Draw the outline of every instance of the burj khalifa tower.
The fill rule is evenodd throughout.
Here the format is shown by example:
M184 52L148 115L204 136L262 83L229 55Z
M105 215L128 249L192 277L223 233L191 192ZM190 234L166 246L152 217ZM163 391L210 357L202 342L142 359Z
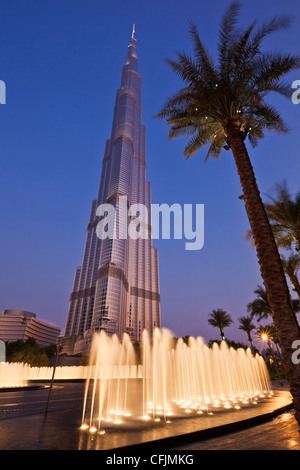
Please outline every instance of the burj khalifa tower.
M135 32L134 27L128 48L126 60L122 70L120 87L117 91L110 139L106 141L102 165L98 196L92 203L85 244L82 265L76 269L71 294L64 337L81 338L78 344L84 343L86 350L94 333L103 330L109 335L116 334L120 337L127 332L133 341L140 341L144 328L152 335L153 329L161 326L158 257L157 249L152 246L151 231L151 187L146 178L146 149L145 128L141 121L141 98L142 80L139 74ZM99 237L99 224L103 218L99 213L99 208L107 204L114 207L116 211L116 219L120 220L120 214L125 213L126 224L134 221L135 215L130 213L130 207L137 204L145 208L146 218L142 232L149 236L129 236L128 233L112 237Z

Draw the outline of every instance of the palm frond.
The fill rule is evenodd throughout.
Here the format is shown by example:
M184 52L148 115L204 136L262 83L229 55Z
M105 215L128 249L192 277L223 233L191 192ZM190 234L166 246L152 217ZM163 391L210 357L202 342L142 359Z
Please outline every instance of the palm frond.
M251 109L251 113L256 119L257 127L265 128L269 130L274 130L279 133L283 134L288 132L289 130L280 115L275 108L265 103L261 103Z
M258 61L257 67L258 71L252 80L253 85L256 89L257 92L264 91L266 90L266 87L274 85L284 76L288 73L299 68L300 66L300 58L292 54L265 54L267 53L261 55Z
M290 18L283 16L276 16L258 28L253 21L246 29L239 31L236 26L240 7L239 1L234 1L225 12L221 23L218 44L218 63L214 62L200 38L196 25L190 20L188 29L193 42L193 56L178 51L176 60L167 60L168 64L184 83L184 87L169 99L156 117L166 119L169 129L169 138L181 136L189 138L183 154L188 158L202 147L209 146L205 159L219 157L227 140L229 124L255 147L264 136L266 130L284 134L289 130L278 111L265 101L269 94L274 92L286 97L291 97L291 88L282 81L283 77L292 70L300 68L300 57L290 54L266 54L261 47L264 38L274 32L289 27Z
M253 50L254 52L258 50L266 36L283 29L287 29L291 23L291 17L281 15L281 16L276 15L270 20L264 23L258 28L256 33L253 37L252 41L249 48Z
M231 3L224 15L221 22L219 36L219 42L218 46L220 70L223 71L228 68L229 62L228 57L232 49L232 45L234 40L235 32L235 25L236 27L239 11L240 13L241 6L240 2L234 1L236 2Z
M210 56L207 50L200 39L198 31L196 26L190 19L189 23L189 27L188 31L190 32L192 39L194 43L194 50L195 58L197 61L199 67L201 67L203 77L207 80L208 85L213 85L218 83L218 73L215 67L213 60Z

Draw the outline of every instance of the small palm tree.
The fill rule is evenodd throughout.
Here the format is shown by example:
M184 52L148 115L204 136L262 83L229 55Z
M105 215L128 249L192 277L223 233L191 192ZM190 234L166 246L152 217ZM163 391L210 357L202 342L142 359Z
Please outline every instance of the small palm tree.
M245 331L247 334L251 349L254 350L252 336L251 337L251 332L256 329L256 327L252 322L253 319L252 316L243 316L245 317L241 317L238 319L240 324L239 329Z
M248 303L247 308L248 313L250 313L251 317L256 317L259 322L270 317L273 318L273 314L266 292L264 288L258 285L256 290L253 292L258 295L252 302ZM300 311L300 302L297 298L292 300L293 309L296 313Z
M259 323L262 320L266 319L270 316L272 316L272 313L269 301L265 290L262 286L258 285L254 292L257 296L252 302L248 303L247 308L248 313L250 313L250 317L252 318L256 316Z
M185 136L189 138L183 153L188 159L198 150L208 145L207 158L218 158L224 148L232 152L239 176L243 193L243 197L252 233L263 281L272 310L274 322L280 341L295 409L295 415L300 428L300 368L292 362L294 340L300 340L300 331L292 305L289 290L274 237L258 187L245 142L246 137L254 147L263 136L266 129L283 134L288 130L277 110L266 102L266 98L273 91L291 99L291 86L280 81L291 71L300 68L300 57L291 54L267 53L261 48L264 38L277 31L287 27L291 23L287 17L275 17L258 28L254 22L244 30L240 30L236 26L240 6L239 2L233 2L224 14L220 30L218 48L218 62L213 60L201 40L195 24L190 23L190 32L194 45L194 58L183 52L177 52L177 61L167 60L170 66L184 82L184 87L169 99L157 117L164 118L170 127L169 137Z
M224 332L224 328L230 326L233 322L230 316L227 312L222 309L218 308L219 309L213 309L211 314L210 312L209 316L212 317L208 319L208 322L211 326L219 328L222 340L225 340Z
M297 254L291 253L288 258L285 258L282 254L281 258L283 267L285 272L289 278L294 289L297 293L300 300L300 285L299 280L297 276L297 273L300 268L300 254Z
M292 249L294 246L296 251L300 251L300 190L293 198L287 188L285 183L281 185L277 183L276 188L276 194L274 197L268 196L272 202L270 203L265 203L265 207L277 243L280 248L285 248Z

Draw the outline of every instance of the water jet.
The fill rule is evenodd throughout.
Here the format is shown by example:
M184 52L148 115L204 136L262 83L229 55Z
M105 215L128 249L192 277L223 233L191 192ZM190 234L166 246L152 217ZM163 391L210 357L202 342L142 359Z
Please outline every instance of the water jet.
M169 417L177 419L204 414L211 416L215 413L228 410L238 410L243 406L250 406L271 395L268 373L264 360L260 355L253 355L250 349L246 350L242 349L235 350L227 345L224 341L219 345L215 343L210 349L201 337L195 338L190 337L187 345L182 339L176 340L168 329L155 329L152 339L146 331L143 331L141 349L141 364L137 361L133 346L128 335L124 334L121 341L116 335L108 336L103 330L94 336L91 348L89 374L86 380L82 418L82 423L88 429L95 428L100 432L110 427L121 426L125 428L131 426L142 427L156 423L169 423ZM103 420L99 420L98 416L104 416Z

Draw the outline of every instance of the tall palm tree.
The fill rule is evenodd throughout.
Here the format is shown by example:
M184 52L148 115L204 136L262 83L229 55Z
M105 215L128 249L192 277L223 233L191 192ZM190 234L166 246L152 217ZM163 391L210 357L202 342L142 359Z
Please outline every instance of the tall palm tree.
M251 333L256 327L252 322L253 320L251 316L243 316L245 317L241 317L238 319L240 324L239 329L245 331L247 334L251 349L254 350L252 337L251 334Z
M294 289L297 293L300 300L300 283L298 278L297 273L300 268L300 254L291 253L288 258L285 258L282 254L281 259L283 267L283 268L285 272L289 278Z
M194 45L194 59L183 52L177 52L177 60L167 60L170 66L184 82L184 86L168 100L157 117L165 119L169 128L169 137L186 136L188 140L183 153L188 158L208 144L207 158L218 158L223 148L231 149L240 179L245 204L256 250L263 281L271 307L274 322L280 342L295 410L295 415L300 428L300 368L292 362L293 342L300 339L300 331L292 305L290 294L277 247L257 184L255 176L245 143L247 136L254 147L263 136L265 130L270 130L283 134L288 130L280 115L274 107L268 104L265 99L272 91L291 98L291 85L282 83L281 79L291 71L300 68L300 57L291 54L267 53L262 50L262 41L267 36L290 25L290 20L285 17L276 17L258 27L255 22L242 31L236 27L240 6L239 2L233 2L224 14L221 25L218 46L218 62L214 62L201 40L195 24L191 22L189 29Z
M209 316L212 317L208 319L208 322L211 326L219 328L222 340L225 340L224 332L224 328L230 326L233 322L230 316L227 312L222 309L218 308L219 309L213 309L211 314L210 312Z

